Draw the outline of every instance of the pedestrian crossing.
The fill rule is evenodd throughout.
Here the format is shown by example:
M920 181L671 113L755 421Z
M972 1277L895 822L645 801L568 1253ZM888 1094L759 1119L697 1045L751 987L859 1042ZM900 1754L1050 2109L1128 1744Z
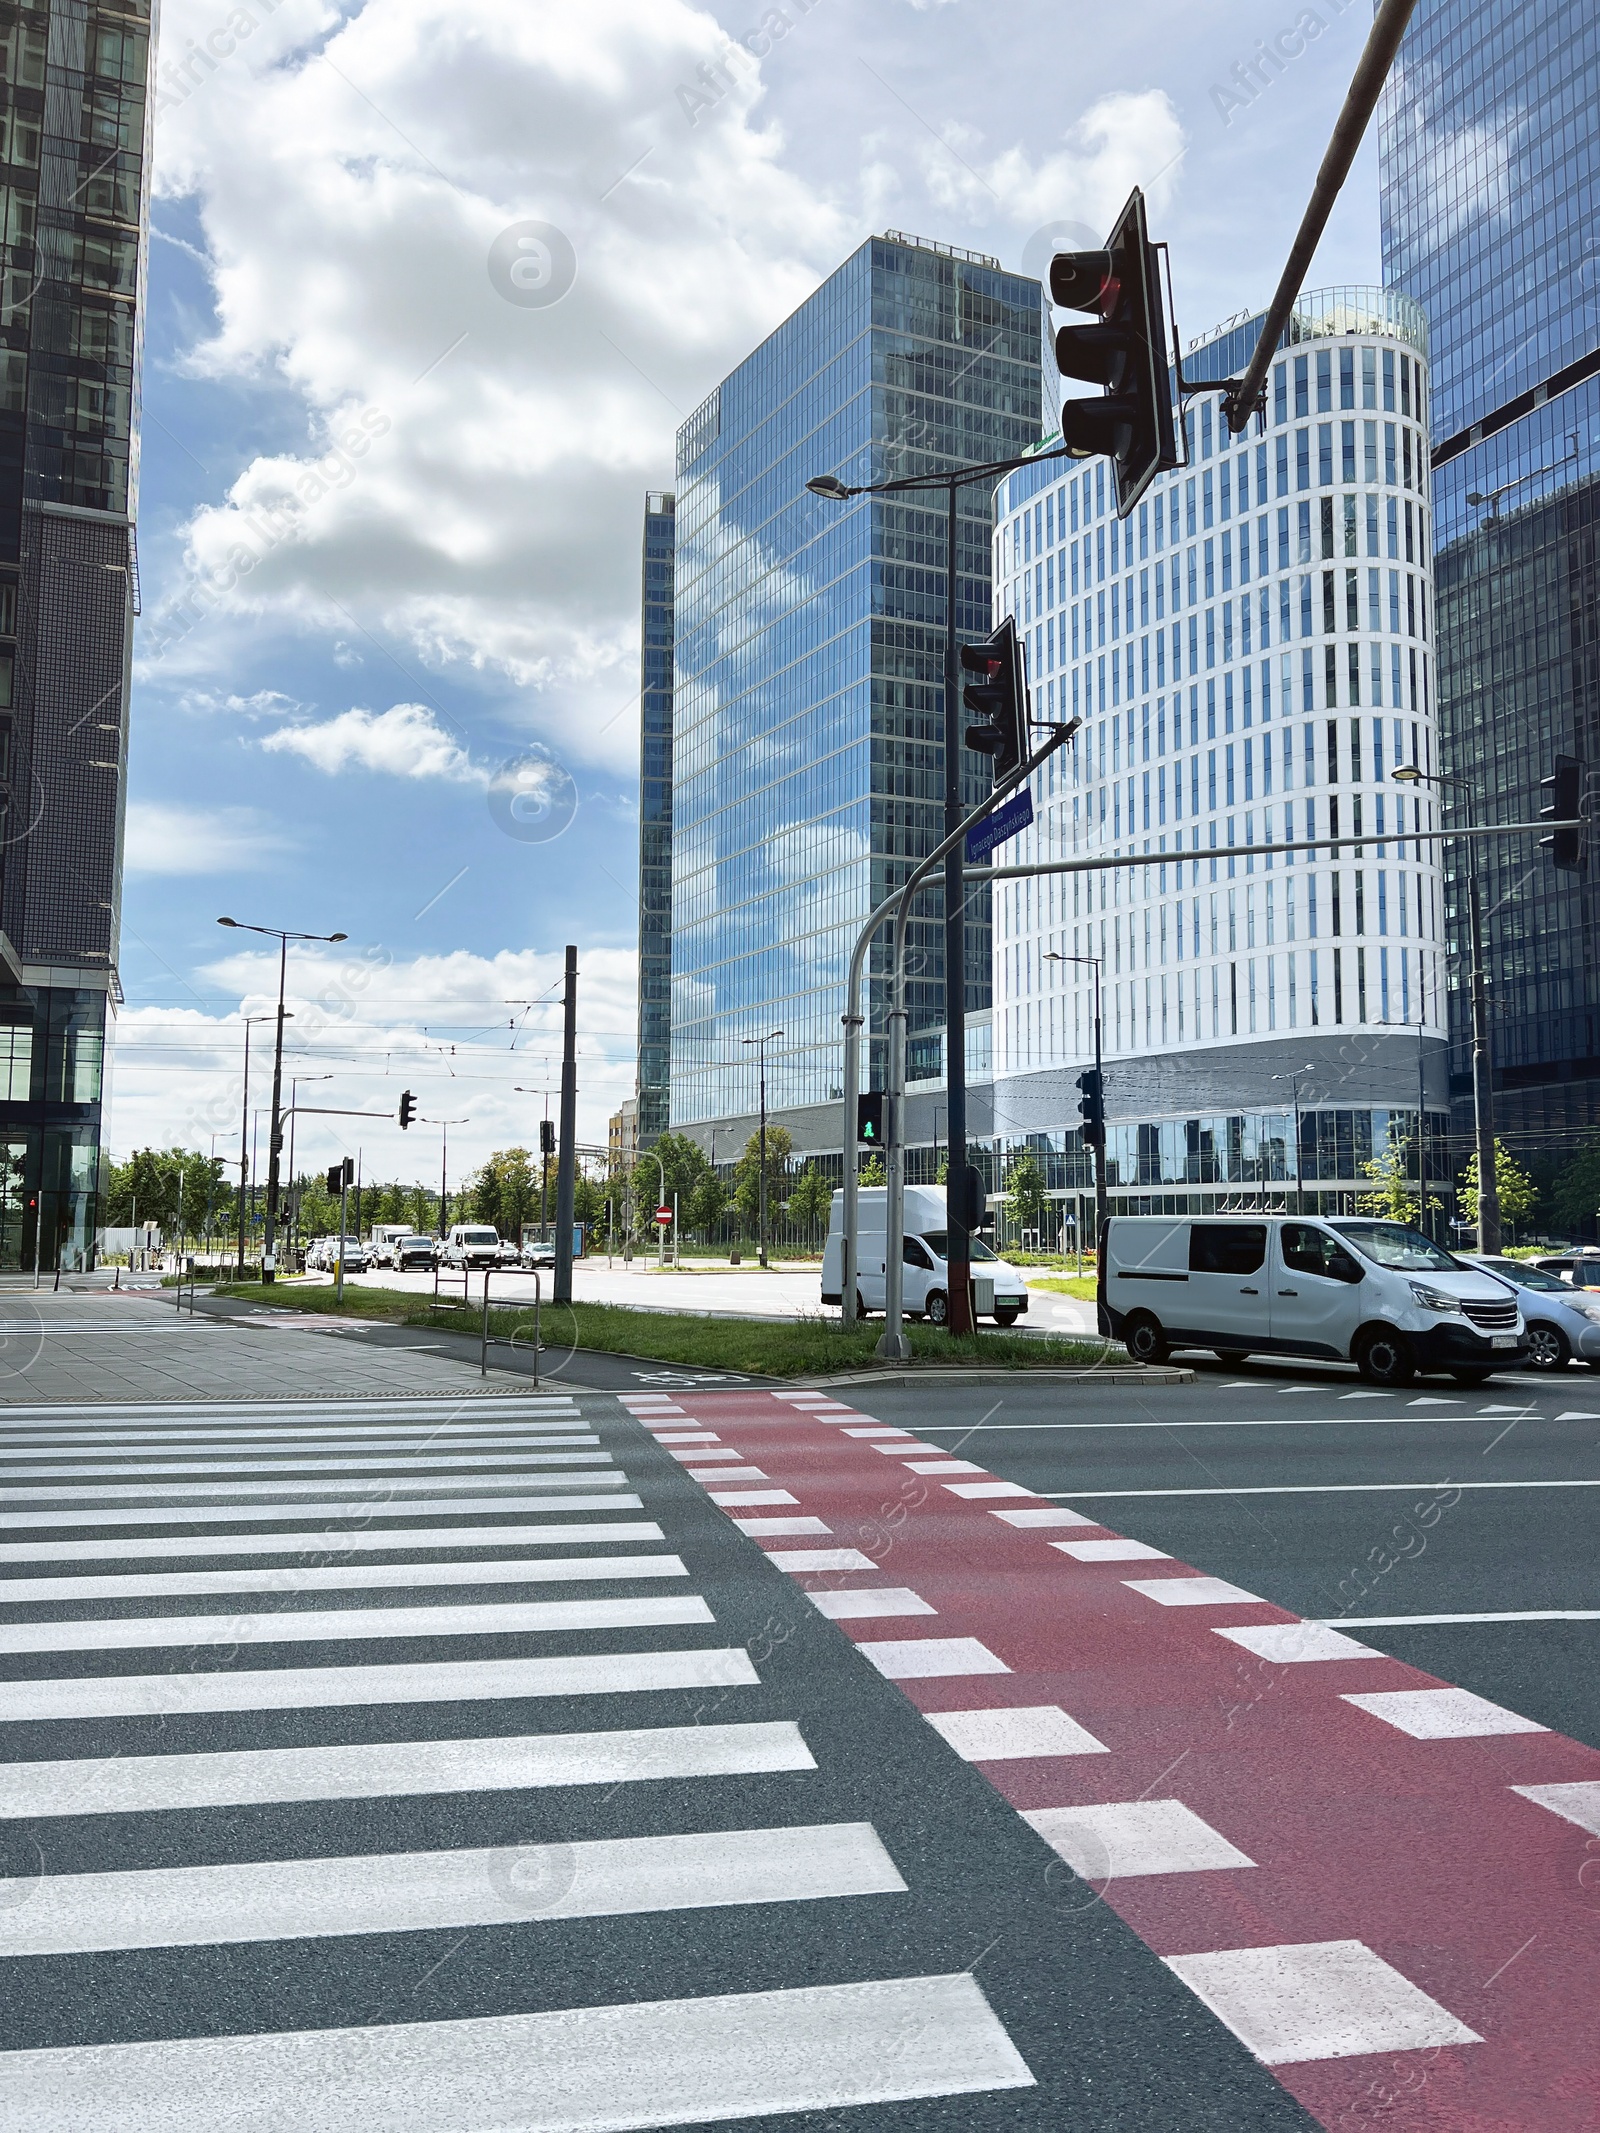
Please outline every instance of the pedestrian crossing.
M705 1498L608 1400L498 1397L12 1409L0 1416L0 1950L12 2013L0 2059L0 2125L57 2133L161 2126L173 2133L491 2133L708 2124L819 2112L826 2121L956 2126L1023 2125L1003 2100L1037 2078L971 1969L950 1966L894 1819L837 1811L843 1781L769 1681L783 1637L728 1620L692 1542Z

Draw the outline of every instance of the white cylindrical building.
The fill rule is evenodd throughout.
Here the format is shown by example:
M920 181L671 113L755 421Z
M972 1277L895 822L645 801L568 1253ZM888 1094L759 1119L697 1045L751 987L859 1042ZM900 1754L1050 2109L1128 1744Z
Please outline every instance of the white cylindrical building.
M1191 1212L1271 1204L1299 1185L1309 1205L1332 1213L1374 1185L1366 1166L1397 1150L1415 1175L1418 1112L1429 1176L1449 1179L1441 874L1438 849L1411 834L1438 824L1438 786L1394 782L1400 765L1435 771L1426 327L1418 305L1394 292L1342 289L1302 297L1269 374L1264 415L1230 438L1215 393L1189 402L1190 465L1160 477L1126 521L1116 519L1107 463L1043 459L1006 477L996 495L995 603L1024 633L1035 716L1084 724L1035 782L1035 824L994 861L1155 855L1157 864L1001 884L994 891L994 1131L1001 1160L1024 1145L1044 1159L1052 1199L1081 1221L1090 1172L1078 1135L1077 1074L1092 1060L1094 979L1099 966L1112 1211ZM1225 327L1185 355L1185 379L1236 375L1260 331L1255 318ZM1360 837L1339 853L1293 854L1277 848L1310 837Z

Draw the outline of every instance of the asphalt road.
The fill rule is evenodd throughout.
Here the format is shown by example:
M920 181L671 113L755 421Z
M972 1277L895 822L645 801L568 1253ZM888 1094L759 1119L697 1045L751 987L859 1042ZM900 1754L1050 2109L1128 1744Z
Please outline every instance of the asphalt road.
M1425 1383L1392 1395L1362 1387L1352 1373L1249 1364L1236 1371L1185 1356L1197 1371L1193 1386L1064 1394L1058 1384L963 1388L940 1383L852 1396L853 1403L983 1463L996 1474L1088 1510L1123 1532L1310 1618L1362 1623L1362 1640L1600 1748L1600 1374L1574 1367L1556 1381L1510 1372L1473 1391ZM1589 1620L1527 1619L1563 1610L1589 1614ZM1468 1618L1441 1624L1418 1619L1439 1614Z

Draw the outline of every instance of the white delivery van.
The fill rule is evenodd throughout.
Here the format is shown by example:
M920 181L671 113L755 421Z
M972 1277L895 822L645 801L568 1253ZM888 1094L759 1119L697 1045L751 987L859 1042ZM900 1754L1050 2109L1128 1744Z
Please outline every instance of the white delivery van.
M457 1224L450 1229L441 1254L443 1265L454 1268L485 1268L498 1266L501 1243L498 1233L492 1226L473 1224Z
M943 1187L909 1187L904 1188L903 1309L909 1315L922 1315L935 1325L947 1324L949 1313L946 1195ZM992 1317L1000 1326L1009 1326L1028 1309L1028 1293L1022 1276L975 1236L969 1245L976 1317ZM858 1192L858 1296L861 1310L882 1311L885 1307L885 1229L888 1188L867 1186ZM843 1190L834 1192L824 1255L821 1302L838 1306L842 1300L843 1238Z
M1353 1361L1366 1381L1386 1387L1407 1384L1419 1371L1445 1373L1468 1385L1525 1358L1524 1328L1515 1293L1400 1223L1372 1218L1295 1218L1273 1215L1199 1218L1115 1217L1107 1222L1100 1258L1098 1313L1100 1332L1123 1341L1136 1362L1159 1363L1175 1348L1207 1348L1231 1364L1252 1352Z

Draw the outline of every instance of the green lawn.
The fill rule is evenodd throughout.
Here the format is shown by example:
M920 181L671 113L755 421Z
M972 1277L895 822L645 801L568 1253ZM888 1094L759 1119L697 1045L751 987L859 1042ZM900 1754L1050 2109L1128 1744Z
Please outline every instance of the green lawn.
M540 1332L547 1356L576 1348L632 1355L671 1363L781 1376L807 1376L872 1366L881 1320L846 1330L838 1321L808 1318L780 1323L636 1311L620 1306L579 1303L569 1307L544 1306ZM342 1305L334 1305L330 1290L284 1282L268 1287L253 1284L220 1286L215 1294L262 1303L400 1324L445 1325L475 1337L481 1328L481 1307L432 1313L428 1300L411 1293L364 1287L347 1289ZM959 1341L915 1321L906 1326L915 1361L1013 1368L1084 1366L1101 1360L1100 1344L986 1331ZM532 1343L534 1319L531 1308L491 1308L491 1332Z
M1036 1277L1029 1278L1028 1285L1030 1289L1043 1290L1091 1302L1095 1301L1097 1294L1097 1284L1094 1277Z

